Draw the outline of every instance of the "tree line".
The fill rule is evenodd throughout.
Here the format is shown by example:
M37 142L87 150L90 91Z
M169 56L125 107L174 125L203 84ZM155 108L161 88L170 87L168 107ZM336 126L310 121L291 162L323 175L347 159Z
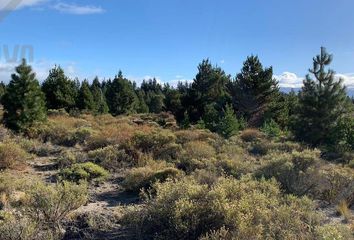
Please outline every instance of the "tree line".
M257 128L270 124L282 130L290 130L298 140L305 142L313 146L331 146L335 148L344 148L352 150L354 146L353 102L347 95L342 80L336 80L334 71L327 68L332 60L332 56L326 52L325 48L321 48L321 53L313 59L313 66L304 80L304 84L300 92L284 93L280 91L278 82L274 79L272 67L264 67L257 56L249 56L244 62L240 72L234 77L225 73L223 69L211 63L208 59L201 62L198 67L198 71L192 83L180 82L175 88L168 84L161 85L156 79L144 80L140 86L126 78L121 71L112 79L101 81L96 77L90 84L87 80L81 82L77 79L71 80L59 65L50 70L49 74L42 84L38 82L32 69L24 60L15 70L8 85L0 83L0 91L1 101L4 107L4 115L3 120L6 126L17 131L24 131L36 122L45 121L47 109L64 109L69 112L80 111L95 114L104 114L109 113L115 116L125 114L171 112L176 118L181 127L196 125L219 133L227 138L235 134L238 130L247 126Z

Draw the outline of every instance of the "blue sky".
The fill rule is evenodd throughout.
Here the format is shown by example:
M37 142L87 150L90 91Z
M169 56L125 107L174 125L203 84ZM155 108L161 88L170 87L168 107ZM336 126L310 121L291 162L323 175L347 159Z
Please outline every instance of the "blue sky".
M121 69L126 76L139 82L144 78L154 76L164 82L175 82L179 80L191 80L195 76L198 63L205 58L210 58L212 62L224 68L226 72L234 76L240 69L245 58L251 54L257 54L265 66L273 66L275 74L283 86L295 86L301 84L301 79L312 64L312 57L319 52L320 46L324 46L335 56L332 68L344 78L348 86L354 85L354 0L269 0L265 1L259 0L238 1L234 0L51 0L11 0L20 4L0 21L0 47L7 46L12 52L16 45L32 45L34 50L34 60L32 64L38 73L38 78L43 79L46 75L49 68L55 64L61 64L70 76L90 79L97 75L102 78L112 77ZM7 63L2 50L0 58L1 80L7 81L14 63ZM10 0L0 0L0 6L5 7Z

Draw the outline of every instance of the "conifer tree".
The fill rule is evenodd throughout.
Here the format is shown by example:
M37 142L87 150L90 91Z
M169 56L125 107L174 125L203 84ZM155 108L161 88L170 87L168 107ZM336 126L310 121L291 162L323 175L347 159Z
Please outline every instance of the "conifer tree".
M76 100L80 84L79 81L73 81L68 78L65 74L63 69L59 66L55 66L54 68L50 70L49 75L42 85L42 90L45 95L48 109L60 109L65 108L66 110L70 110L76 106Z
M304 86L299 94L299 102L294 121L294 131L297 138L315 146L327 144L331 141L331 136L335 130L339 122L343 117L346 111L347 98L346 94L346 90L342 83L342 80L337 81L335 78L335 72L330 69L326 71L326 67L332 62L333 57L327 53L325 48L322 47L320 54L313 58L313 68L308 71L314 76L314 79L308 74L303 82Z
M93 82L91 86L91 90L95 107L95 112L99 114L105 114L109 111L105 96L104 95L102 89L102 87L97 77L93 80Z
M35 77L35 73L32 72L32 67L27 64L24 58L21 64L15 69L16 73L12 74L12 79L6 88L6 92L3 97L4 115L3 119L6 126L17 131L23 131L35 123L44 121L46 118L46 112L44 96L43 92L42 92L38 81Z
M196 122L202 118L207 105L215 103L217 105L218 111L222 112L222 109L229 100L230 97L227 90L227 86L230 81L230 77L219 67L213 66L208 59L201 62L198 67L198 72L193 82L187 97L190 104L190 119L192 122Z
M0 82L0 103L1 101L1 100L4 94L5 94L6 86L3 82Z
M232 106L230 105L226 105L223 115L220 120L218 124L217 131L219 134L226 138L229 138L236 134L239 130L240 129L240 125L237 119L234 111Z
M244 117L248 122L250 126L257 127L261 126L264 120L264 114L272 101L276 101L276 95L279 91L277 81L273 77L273 72L272 67L267 68L263 68L262 64L257 56L250 56L244 63L241 73L237 75L236 80L232 85L231 91L233 96L234 106L238 113Z
M96 109L96 104L95 104L93 96L91 92L89 84L87 81L88 80L84 80L81 85L81 89L80 87L77 103L77 107L81 110L84 110L94 112Z
M107 100L110 111L112 115L116 115L132 113L136 112L138 105L138 100L132 83L128 79L124 78L121 70L119 73L108 87L107 90Z

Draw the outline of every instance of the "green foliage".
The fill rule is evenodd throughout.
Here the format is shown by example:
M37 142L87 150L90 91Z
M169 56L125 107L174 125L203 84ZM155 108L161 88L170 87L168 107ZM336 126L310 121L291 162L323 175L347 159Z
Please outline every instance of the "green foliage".
M230 77L219 67L212 65L209 59L201 61L203 62L198 65L198 72L194 80L188 93L188 99L185 100L189 102L190 107L189 112L189 117L191 122L195 123L199 120L204 118L205 111L208 105L215 103L220 112L225 102L230 98L227 91L227 85L230 81Z
M238 133L239 129L240 129L240 125L237 119L233 109L230 105L226 105L223 116L220 120L217 127L217 132L221 135L226 138L229 138Z
M272 102L275 101L275 97L278 93L278 83L273 77L273 71L272 67L268 68L263 68L262 64L257 56L250 56L244 63L241 73L237 75L235 82L232 83L231 91L235 105L234 106L237 112L247 120L250 126L256 127L261 126L264 119L264 114L267 110Z
M67 110L74 108L76 104L76 100L78 92L78 87L76 82L69 79L65 74L63 69L59 66L55 66L54 68L50 70L49 75L42 85L42 89L45 95L48 109L61 109L65 108Z
M37 122L42 122L46 120L46 112L43 92L41 90L37 79L36 79L31 67L27 65L25 60L23 59L22 63L16 69L16 73L12 75L12 79L6 89L6 92L2 99L2 103L4 107L4 113L3 120L6 126L17 131L24 131Z
M262 125L261 131L267 135L269 137L278 137L280 136L282 132L279 125L272 119L271 120L264 122L263 127Z
M89 83L86 80L82 82L81 87L79 91L77 103L77 107L81 110L85 110L90 112L94 112L96 109L96 104L93 97L92 93L90 89Z
M308 74L304 81L304 85L299 95L299 104L293 122L293 130L296 136L300 140L316 146L324 144L329 144L331 141L331 134L335 131L339 121L343 116L346 110L345 106L347 101L347 98L345 88L342 83L342 80L336 81L334 71L331 70L325 71L325 67L329 65L332 61L332 55L330 55L326 52L325 48L321 48L321 54L317 56L313 59L313 67L309 72L315 76L315 81Z
M101 85L97 77L93 80L92 86L91 84L91 89L93 100L95 107L95 113L102 114L104 114L108 113L109 109L107 104L106 99L102 90Z
M119 170L120 169L130 167L137 165L137 162L135 158L131 155L126 153L125 149L120 149L116 146L107 146L107 147L91 151L87 154L90 160L111 171Z
M144 101L147 106L148 106L149 112L154 113L160 113L164 108L164 97L165 97L162 91L162 86L158 83L156 79L155 78L147 81L144 80L142 84L140 89L143 94Z
M269 159L267 164L259 170L256 174L259 177L264 177L268 179L275 177L281 184L282 188L289 193L295 194L300 196L306 194L310 193L316 187L318 183L318 178L315 178L318 174L319 152L315 151L306 150L302 152L283 153L283 154L276 153L272 153L264 158Z
M61 179L76 182L78 182L82 180L89 181L102 181L108 177L109 173L103 168L91 162L87 162L85 163L79 163L75 164L68 168L63 169L59 172L59 176Z
M320 218L315 212L313 203L307 198L298 199L294 197L283 197L275 181L256 181L245 177L240 180L220 178L212 187L200 184L189 177L179 181L168 181L164 183L158 183L154 185L155 192L154 197L148 194L144 207L139 210L128 212L126 216L126 221L134 226L139 238L156 239L199 239L203 236L214 231L227 231L232 237L231 239L316 239L315 233L311 230L320 225Z
M0 143L0 170L7 169L14 169L24 167L22 166L26 164L26 160L27 160L29 156L26 151L25 151L17 144L13 142L3 142L5 143Z
M109 108L112 115L116 116L116 115L132 113L136 112L138 101L136 94L134 90L133 85L128 79L124 78L122 72L119 73L114 79L110 85L107 90L106 97Z
M159 182L163 182L169 179L174 179L182 175L181 171L175 168L166 166L163 164L156 164L154 165L148 165L144 167L136 168L129 170L124 180L123 185L127 191L138 193L142 189L149 189L154 183Z
M48 185L41 183L37 183L29 192L29 197L30 201L27 208L28 214L33 218L50 228L56 229L60 230L63 219L70 213L78 208L87 202L87 184L82 184L78 185L73 183L68 182L64 182L53 185Z

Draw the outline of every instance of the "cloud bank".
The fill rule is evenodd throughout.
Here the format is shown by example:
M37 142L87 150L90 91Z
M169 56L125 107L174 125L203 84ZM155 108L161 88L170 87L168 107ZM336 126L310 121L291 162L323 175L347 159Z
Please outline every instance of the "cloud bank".
M300 77L295 74L296 73L288 72L284 72L280 75L274 75L274 78L279 82L279 86L282 88L300 88L304 85L303 84L304 77ZM348 73L346 74L335 74L336 80L342 79L343 80L343 84L349 89L354 89L354 73Z
M0 12L8 12L17 10L30 7L40 7L44 9L52 9L64 13L78 15L100 14L106 12L103 8L99 6L89 5L81 5L59 1L49 0L0 0Z

